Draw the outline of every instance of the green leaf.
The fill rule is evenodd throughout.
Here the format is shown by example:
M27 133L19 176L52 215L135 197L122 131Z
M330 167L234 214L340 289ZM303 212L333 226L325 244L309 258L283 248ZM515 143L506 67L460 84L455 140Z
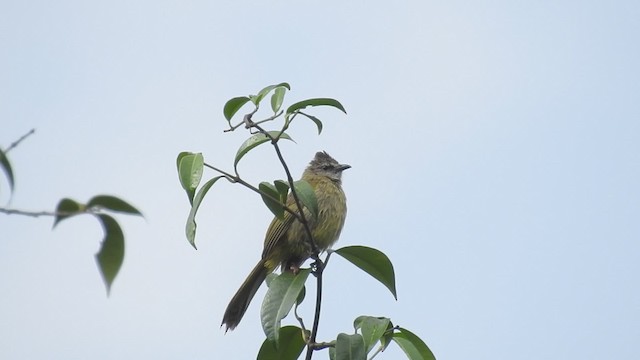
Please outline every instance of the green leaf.
M280 195L277 188L273 184L266 182L261 182L257 188L262 192L261 196L263 201L272 213L280 220L284 220L285 211L283 207L284 204L282 202L273 200L274 199L280 199Z
M274 280L279 277L279 274L271 273L270 273L266 276L265 282L269 288L270 287L273 280ZM306 292L306 288L307 287L303 286L297 299L296 300L296 304L299 305L304 299Z
M284 272L272 281L263 301L261 309L261 318L263 330L270 341L274 341L279 345L278 338L279 334L280 322L289 312L294 304L310 272L310 269L301 269L299 273L295 275L291 272Z
M258 146L262 144L271 140L268 136L262 133L253 135L249 138L241 145L236 154L234 163L234 167L236 167L241 158L246 155L249 151ZM279 139L283 139L292 140L287 133L280 133L280 131L269 131L268 133L274 138L280 135Z
M223 113L227 121L230 121L240 108L246 104L250 99L245 96L240 97L236 97L231 99L226 102L223 109Z
M203 157L201 153L194 154L190 154L183 156L180 160L178 168L180 182L183 188L187 193L190 203L193 204L193 198L195 194L195 190L199 184L202 178L204 161Z
M281 180L275 180L274 183L277 190L279 194L280 201L284 204L286 204L289 187L289 186L288 182Z
M0 165L5 173L6 176L10 187L10 192L13 193L14 185L14 177L11 165L5 153L5 152L0 149Z
M365 345L366 353L369 353L376 343L382 338L386 331L390 322L390 319L382 317L360 316L354 322L354 327L356 330L360 329Z
M346 110L344 108L341 103L334 99L328 98L315 98L313 99L309 99L298 102L290 106L286 111L286 115L291 114L298 110L300 110L309 106L329 106L334 107L340 110L346 114Z
M394 327L393 323L389 320L389 323L385 332L383 336L380 340L381 351L387 350L386 349L392 340L393 339L394 331Z
M314 116L308 115L309 114L300 113L300 115L302 115L308 118L313 121L316 125L318 129L318 134L320 135L322 131L323 127L321 120Z
M88 208L94 207L98 207L113 211L142 216L141 212L134 207L123 200L113 196L103 195L99 195L92 198L87 204Z
M299 306L303 301L306 295L306 288L307 287L303 286L297 298L296 299L296 305L298 305Z
M192 206L189 214L187 219L185 233L186 231L186 236L190 244L196 249L195 241L195 237L197 225L195 219L196 214L201 204L204 197L209 190L215 182L224 176L219 176L211 179L206 182L198 191L193 200Z
M257 358L259 360L297 360L306 344L305 343L302 334L302 329L295 326L286 326L279 329L279 342L278 344L266 338L259 351Z
M276 85L271 85L264 88L255 96L251 97L251 101L255 104L258 105L266 95L268 95L271 91L275 89L280 88L284 90L284 88L290 90L290 87L288 83L284 82Z
M195 153L189 152L180 152L177 157L176 162L178 173L180 168L180 163L182 159L186 156L191 155L195 155Z
M274 114L278 112L281 108L286 91L284 87L279 87L275 89L274 93L271 98L271 105L272 109L274 112Z
M397 296L395 284L395 276L392 263L386 255L378 250L372 248L361 246L349 246L336 250L335 252L358 267L366 272L379 281L389 289L397 301Z
M105 235L100 249L96 256L97 263L107 289L107 294L109 294L111 286L120 269L123 262L125 249L124 248L124 235L119 225L110 215L100 214L97 216L103 227Z
M335 360L366 360L365 346L363 337L359 334L355 334L351 335L342 333L340 333L337 338L335 346Z
M60 222L65 219L83 212L87 207L83 204L79 203L74 200L67 198L63 198L58 204L56 208L56 215L54 221L53 228Z
M405 353L410 360L435 360L435 357L431 351L428 347L419 337L407 330L403 328L398 328L399 332L393 333L393 339Z
M316 195L314 190L308 182L304 180L299 180L294 182L294 188L297 195L300 200L304 206L309 210L312 215L314 219L317 218L318 212L318 205Z
M265 282L269 288L270 286L272 281L279 276L279 274L271 273L269 273L266 278L265 281Z

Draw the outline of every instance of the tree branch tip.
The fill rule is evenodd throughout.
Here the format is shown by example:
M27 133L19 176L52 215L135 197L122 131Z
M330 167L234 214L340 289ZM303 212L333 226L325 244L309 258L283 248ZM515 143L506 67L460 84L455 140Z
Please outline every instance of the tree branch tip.
M9 152L11 150L15 148L24 140L31 135L35 133L36 129L34 128L33 128L30 130L15 141L8 146L4 151L5 154Z

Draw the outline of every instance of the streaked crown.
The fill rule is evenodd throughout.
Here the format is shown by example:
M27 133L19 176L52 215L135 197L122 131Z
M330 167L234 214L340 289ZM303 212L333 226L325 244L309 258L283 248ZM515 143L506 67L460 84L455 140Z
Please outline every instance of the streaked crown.
M329 177L333 180L339 181L341 180L342 172L347 169L351 168L351 166L347 164L341 164L333 158L326 152L322 151L316 153L314 159L310 163L306 170L311 172L317 175Z

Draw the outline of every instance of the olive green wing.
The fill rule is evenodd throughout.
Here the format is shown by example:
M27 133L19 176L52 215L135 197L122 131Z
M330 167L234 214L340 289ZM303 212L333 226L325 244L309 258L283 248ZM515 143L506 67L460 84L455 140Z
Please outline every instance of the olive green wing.
M263 251L262 256L263 260L269 257L269 256L283 239L294 220L295 222L295 217L289 213L285 213L285 218L282 220L278 219L277 217L273 219L268 229L265 238Z

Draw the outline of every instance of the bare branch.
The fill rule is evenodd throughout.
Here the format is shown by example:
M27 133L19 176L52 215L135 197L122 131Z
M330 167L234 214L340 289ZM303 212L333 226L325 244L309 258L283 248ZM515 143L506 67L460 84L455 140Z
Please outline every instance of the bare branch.
M16 209L12 209L0 207L0 212L9 215L20 215L33 217L48 216L54 216L52 217L61 216L67 216L81 214L86 214L84 213L92 214L99 213L89 208L83 211L71 212L67 212L45 211L28 211Z
M30 131L23 135L17 140L10 144L8 148L4 150L5 155L7 153L18 146L21 142L31 135L35 133L35 128L34 128L30 130Z
M266 122L275 120L278 117L282 115L283 111L282 110L270 117L253 123L255 124L253 125L258 125Z

